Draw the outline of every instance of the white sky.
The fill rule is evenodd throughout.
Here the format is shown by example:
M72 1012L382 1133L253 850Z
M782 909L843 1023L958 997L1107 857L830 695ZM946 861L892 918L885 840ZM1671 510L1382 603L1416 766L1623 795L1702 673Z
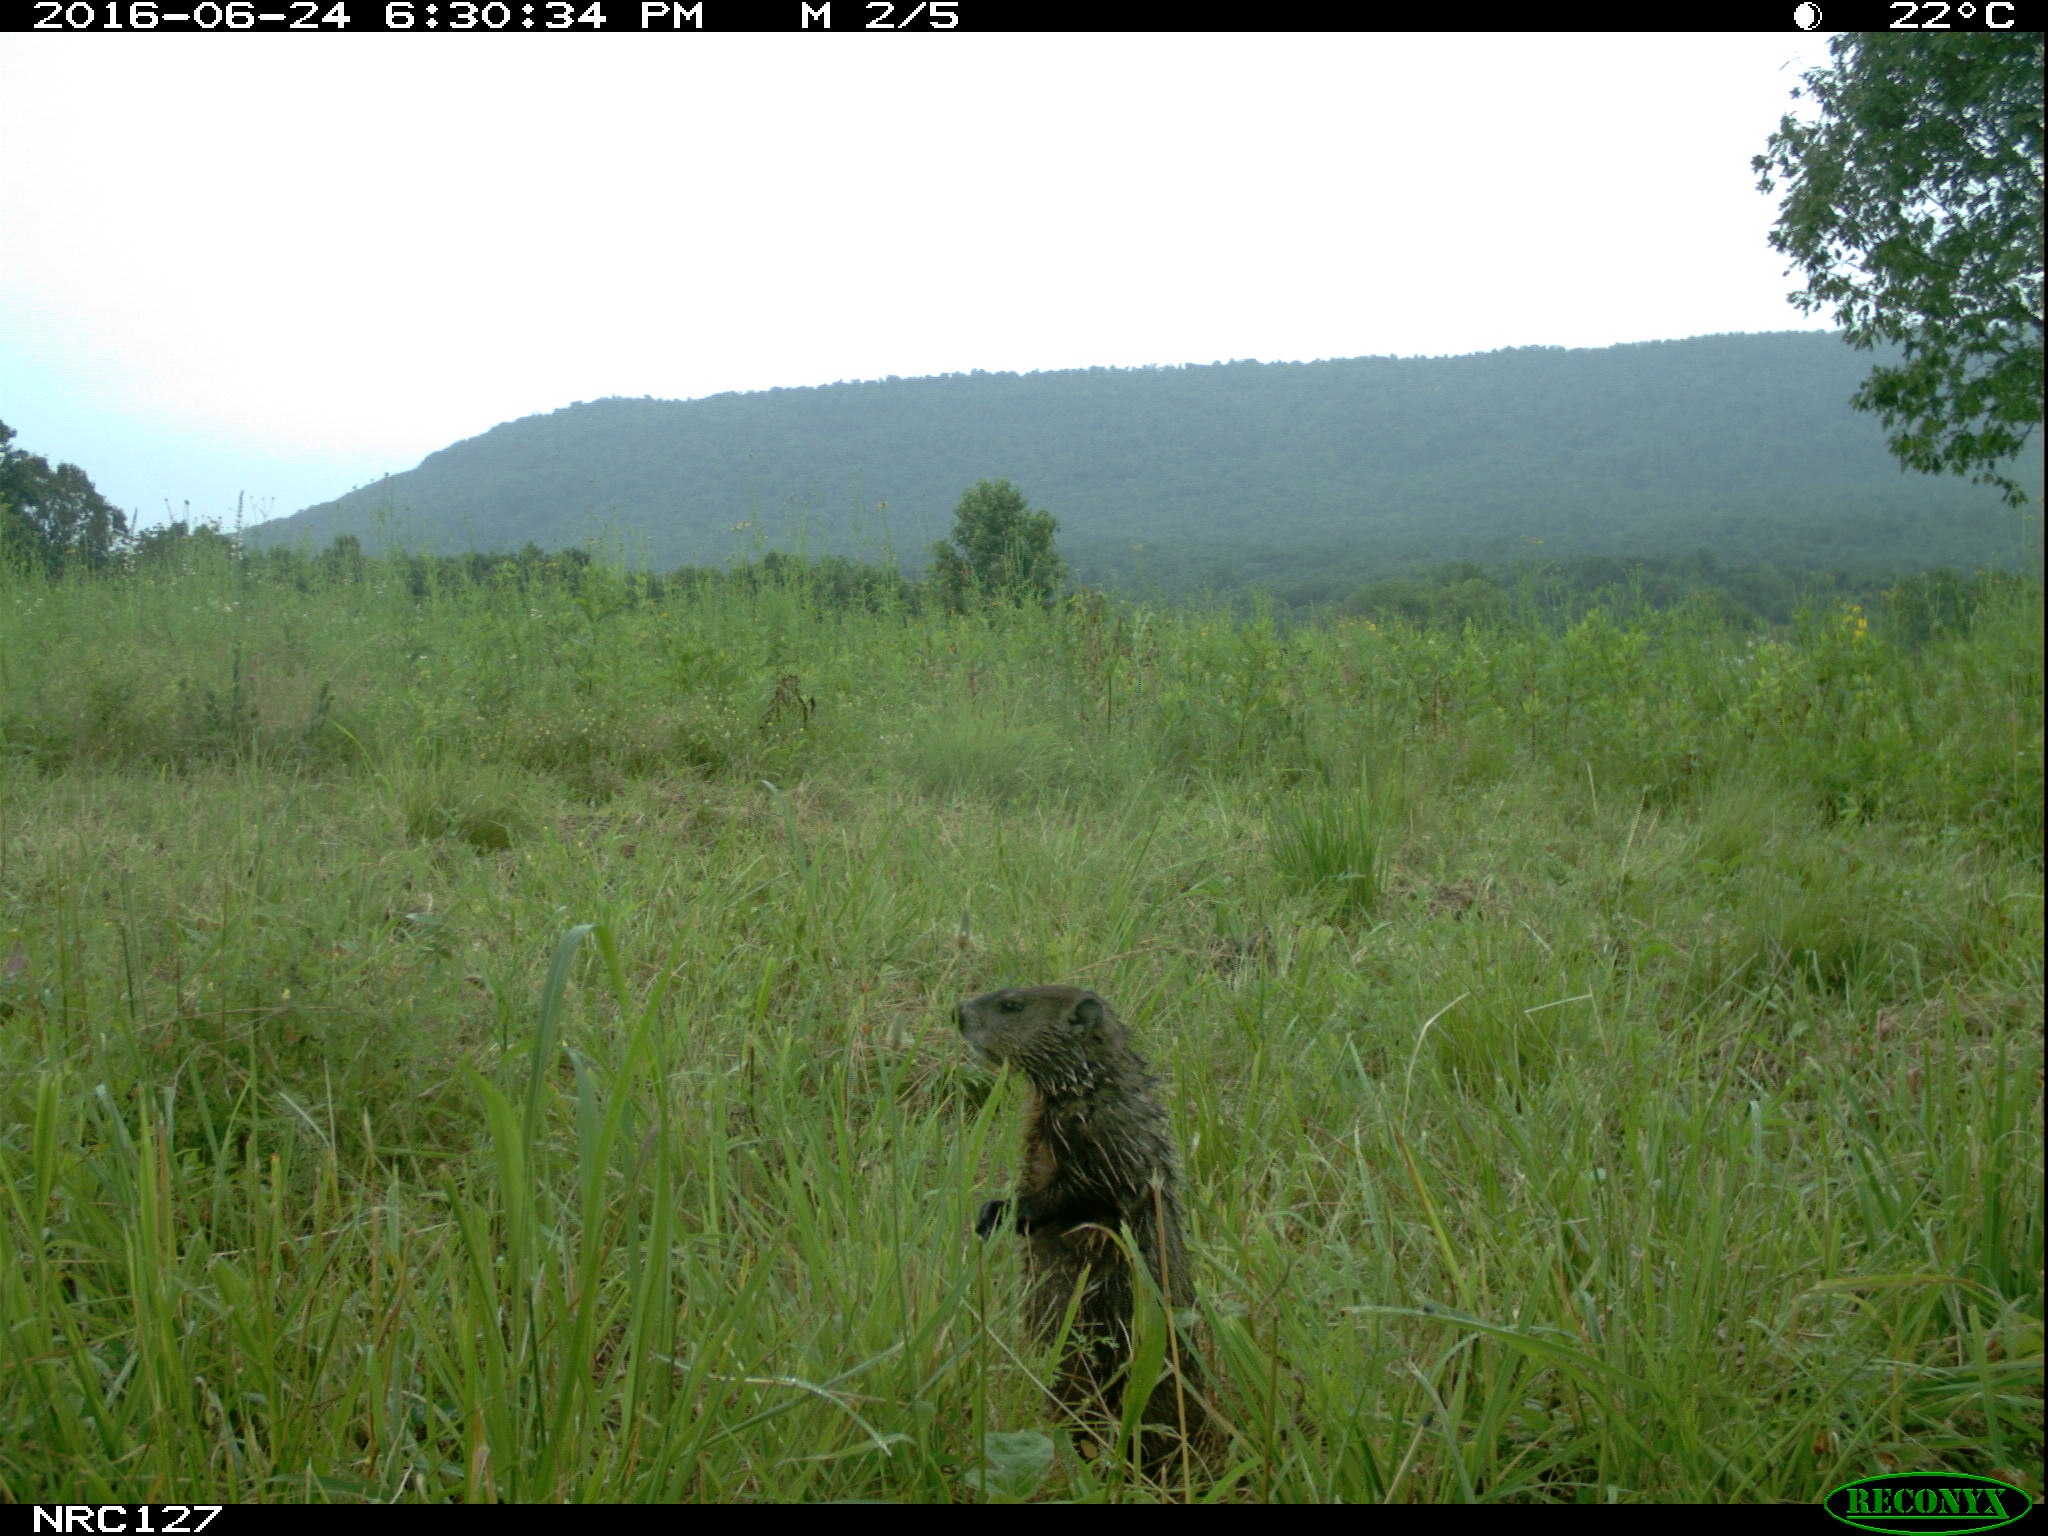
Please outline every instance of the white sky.
M26 450L81 464L110 499L142 519L285 515L510 419L608 395L683 397L903 374L1484 351L1825 326L1785 302L1796 283L1765 239L1776 212L1750 168L1804 70L1826 63L1824 38L1792 33L1696 36L1044 35L329 36L0 34L0 415Z

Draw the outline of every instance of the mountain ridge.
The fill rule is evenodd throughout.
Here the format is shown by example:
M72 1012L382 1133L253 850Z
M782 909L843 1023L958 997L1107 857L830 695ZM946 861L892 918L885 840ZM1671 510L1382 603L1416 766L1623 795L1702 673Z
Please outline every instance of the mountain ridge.
M686 401L608 397L510 421L430 454L415 468L249 531L255 543L339 536L439 552L578 544L602 536L658 566L717 563L771 546L920 564L963 489L984 477L1006 477L1061 519L1060 546L1082 579L1112 581L1143 573L1177 585L1262 578L1336 562L1361 573L1440 559L1511 557L1541 543L1549 553L1644 554L1697 548L1789 566L2011 564L2027 557L2015 521L1990 486L1899 472L1876 421L1846 404L1873 361L1825 331L1710 336L1591 349L1529 347L1443 358L1378 358L942 375L727 393Z

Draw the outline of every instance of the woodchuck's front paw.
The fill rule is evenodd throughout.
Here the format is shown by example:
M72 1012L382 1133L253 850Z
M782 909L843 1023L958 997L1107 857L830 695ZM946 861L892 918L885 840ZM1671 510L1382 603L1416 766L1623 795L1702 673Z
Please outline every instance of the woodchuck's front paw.
M1004 1220L1011 1205L1009 1199L999 1198L986 1201L981 1207L974 1226L975 1236L983 1238L988 1237Z

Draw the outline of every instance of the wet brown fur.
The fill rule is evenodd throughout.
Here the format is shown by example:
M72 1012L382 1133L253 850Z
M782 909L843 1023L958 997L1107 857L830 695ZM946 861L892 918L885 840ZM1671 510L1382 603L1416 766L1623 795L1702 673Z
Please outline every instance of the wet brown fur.
M1182 1237L1178 1157L1157 1079L1132 1047L1127 1029L1098 995L1068 986L1039 986L995 991L964 1001L955 1012L962 1035L985 1060L1017 1069L1031 1085L1019 1186L1014 1198L986 1202L976 1226L981 1235L1010 1224L1026 1237L1027 1319L1036 1336L1050 1343L1073 1306L1075 1314L1055 1388L1061 1403L1085 1413L1121 1415L1135 1293L1131 1265L1118 1233L1122 1229L1173 1313L1193 1306L1194 1291ZM1206 1446L1217 1432L1203 1399L1200 1369L1187 1340L1178 1336L1144 1409L1138 1456L1150 1472L1172 1467L1184 1445Z

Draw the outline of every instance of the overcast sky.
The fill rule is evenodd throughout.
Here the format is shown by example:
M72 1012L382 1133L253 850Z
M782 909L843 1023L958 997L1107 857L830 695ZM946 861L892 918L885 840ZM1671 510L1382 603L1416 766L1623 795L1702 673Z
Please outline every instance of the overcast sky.
M506 420L611 395L673 397L945 372L1474 352L1533 343L1569 346L1825 326L1785 302L1795 283L1765 240L1776 211L1750 169L1803 71L1826 62L1824 38L1781 34L1589 36L1186 35L0 36L0 390L0 413L24 449L82 465L109 499L150 523L167 514L253 521L322 501Z

